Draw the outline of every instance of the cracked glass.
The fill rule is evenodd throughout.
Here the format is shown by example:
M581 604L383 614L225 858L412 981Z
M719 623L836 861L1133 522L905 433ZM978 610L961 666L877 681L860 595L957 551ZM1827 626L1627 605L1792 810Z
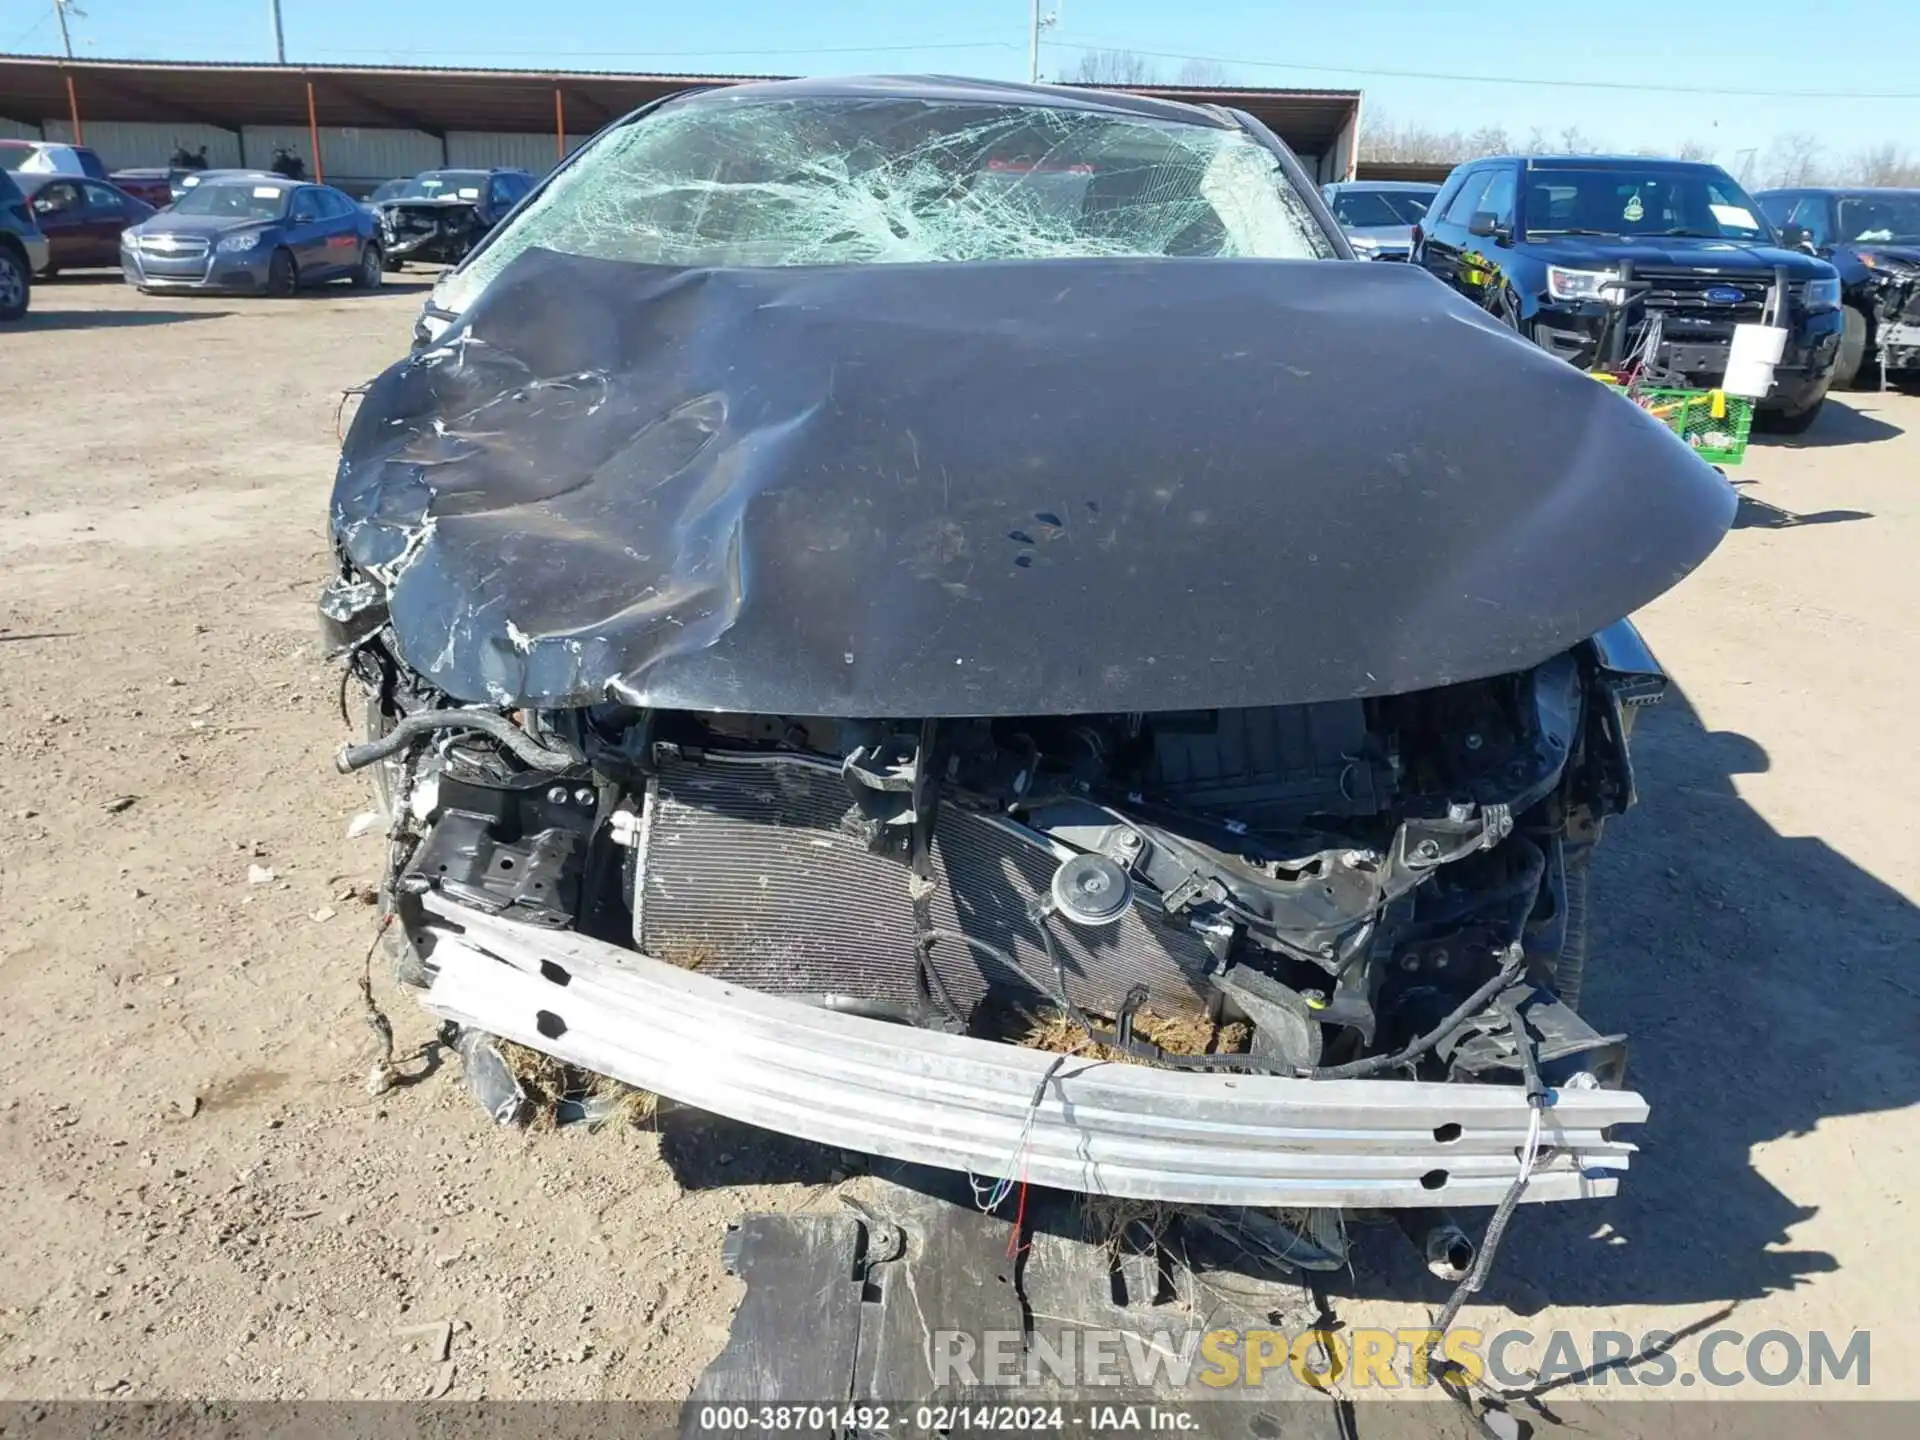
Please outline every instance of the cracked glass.
M449 283L442 302L460 311L519 253L536 246L568 254L675 267L748 267L1137 257L1331 258L1333 251L1272 152L1239 128L1093 110L904 99L888 97L692 103L666 109L605 134Z

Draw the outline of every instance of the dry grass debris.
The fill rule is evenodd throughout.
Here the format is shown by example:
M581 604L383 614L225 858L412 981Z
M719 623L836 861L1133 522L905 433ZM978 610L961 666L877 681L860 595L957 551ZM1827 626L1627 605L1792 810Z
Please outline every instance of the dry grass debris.
M1245 1053L1252 1033L1244 1022L1232 1021L1222 1024L1206 1013L1167 1017L1145 1007L1133 1014L1134 1033L1171 1054L1186 1055ZM1056 1007L1016 1010L1010 1037L1020 1047L1131 1064L1153 1064L1114 1048L1094 1042L1065 1012ZM1117 1023L1110 1017L1094 1015L1095 1020L1108 1027Z
M563 1111L585 1111L584 1118L593 1125L625 1129L650 1125L658 1112L659 1096L604 1075L567 1064L546 1053L503 1039L497 1046L529 1101L528 1129L551 1130L560 1124Z

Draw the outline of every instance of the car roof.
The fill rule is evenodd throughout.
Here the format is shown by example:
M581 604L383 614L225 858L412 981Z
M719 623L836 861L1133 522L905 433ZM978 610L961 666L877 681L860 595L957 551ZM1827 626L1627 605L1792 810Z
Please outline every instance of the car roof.
M1378 180L1357 180L1334 183L1327 188L1343 193L1377 191L1404 193L1411 192L1427 193L1437 191L1440 187L1438 182Z
M103 184L112 190L119 187L110 179L102 181L99 177L66 171L53 172L38 171L34 172L9 172L25 194L30 193L51 183L89 181L95 184Z
M903 99L935 102L1027 106L1120 114L1221 128L1236 128L1233 122L1210 109L1155 97L1077 87L1029 84L933 75L816 77L705 87L669 97L667 105L736 104L795 99Z
M1485 157L1481 160L1462 163L1475 164L1491 162L1519 163L1530 169L1592 170L1599 171L1622 168L1643 169L1661 169L1677 171L1724 172L1716 162L1638 155L1556 155L1552 154L1530 155L1511 154Z
M1813 195L1840 198L1860 196L1872 196L1892 198L1920 196L1920 187L1868 186L1797 185L1773 187L1767 190L1756 192L1757 196L1785 194Z

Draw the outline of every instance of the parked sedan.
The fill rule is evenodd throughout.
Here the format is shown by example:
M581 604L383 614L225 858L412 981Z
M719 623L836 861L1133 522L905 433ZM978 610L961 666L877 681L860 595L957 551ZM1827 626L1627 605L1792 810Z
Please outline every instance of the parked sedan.
M40 273L48 278L63 270L118 266L121 236L126 229L155 215L155 208L105 182L59 174L21 173L14 177L30 203L38 225L48 241L49 253Z
M287 295L303 285L345 278L361 289L380 285L384 263L372 221L349 196L330 187L270 177L208 179L187 192L172 206L125 232L120 248L125 280L142 290L215 290Z
M1359 258L1406 261L1411 256L1413 227L1420 222L1439 189L1437 185L1412 182L1362 181L1324 185L1322 194Z

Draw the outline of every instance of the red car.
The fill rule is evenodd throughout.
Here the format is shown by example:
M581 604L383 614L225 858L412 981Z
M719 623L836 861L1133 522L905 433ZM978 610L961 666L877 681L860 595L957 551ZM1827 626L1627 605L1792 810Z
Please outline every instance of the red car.
M164 208L174 200L173 187L176 176L183 172L165 167L120 169L107 177L112 184L133 197L157 208Z
M155 208L106 182L82 176L17 172L13 177L28 200L36 220L48 243L48 260L41 273L49 277L63 269L120 266L120 232L154 215Z

